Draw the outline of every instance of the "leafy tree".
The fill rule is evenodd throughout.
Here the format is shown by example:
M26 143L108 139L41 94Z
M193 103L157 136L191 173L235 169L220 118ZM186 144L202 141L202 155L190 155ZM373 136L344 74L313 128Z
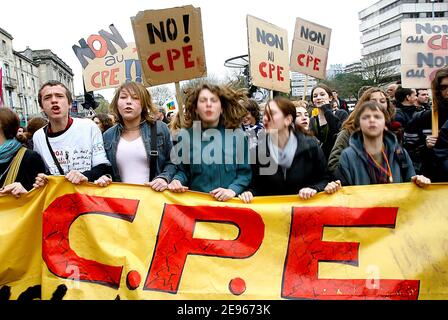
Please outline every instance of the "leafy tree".
M109 102L107 100L103 99L97 99L97 101L99 104L99 105L95 110L95 112L96 114L101 113L106 113L106 115L109 111Z
M325 80L320 82L327 84L331 88L337 90L340 97L349 98L353 98L357 99L359 89L367 84L360 73L342 73L337 75L330 80Z

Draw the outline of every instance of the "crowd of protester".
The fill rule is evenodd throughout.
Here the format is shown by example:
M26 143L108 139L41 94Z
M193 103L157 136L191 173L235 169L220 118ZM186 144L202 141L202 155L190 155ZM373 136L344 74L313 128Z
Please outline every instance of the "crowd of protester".
M165 109L154 104L150 92L139 83L127 82L117 89L109 108L109 114L98 113L92 119L71 117L69 113L73 95L62 83L55 81L46 82L38 91L38 101L44 116L30 119L26 128L20 128L19 116L7 107L0 108L0 195L11 194L16 197L47 184L49 175L61 175L74 184L80 184L88 181L105 188L114 181L145 185L156 191L184 192L190 190L207 193L216 200L223 201L238 197L246 204L258 196L295 194L305 201L319 192L334 193L344 186L412 182L423 188L432 182L448 182L448 66L437 71L430 88L403 88L400 83L392 83L386 88L364 87L359 90L359 98L353 110L349 110L345 101L339 97L337 91L319 83L312 89L310 101L294 101L282 96L275 96L261 106L243 90L235 90L224 85L202 84L189 91L179 111L167 114ZM437 131L433 130L433 113L438 115Z

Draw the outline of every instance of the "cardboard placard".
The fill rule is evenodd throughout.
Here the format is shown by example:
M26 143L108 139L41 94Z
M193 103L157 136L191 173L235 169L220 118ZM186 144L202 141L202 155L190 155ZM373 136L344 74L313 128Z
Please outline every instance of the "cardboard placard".
M264 88L289 93L290 91L289 66L288 58L289 53L288 46L287 31L265 21L249 15L247 15L248 42L251 76L253 85Z
M401 22L401 33L402 37L401 52L401 78L403 87L412 88L430 88L436 71L442 67L448 65L448 24L446 20L420 19L418 21L412 20Z
M131 18L138 54L140 59L145 80L152 86L157 85L181 81L206 76L206 63L203 39L201 17L201 10L190 5L186 6L159 10L148 10L140 12L134 17Z
M109 27L111 32L106 31L102 29L97 34L93 34L88 37L87 41L83 38L79 40L79 46L75 44L72 47L83 68L83 75L86 91L93 91L116 87L128 81L143 82L140 61L138 58L137 51L134 43L126 43L112 23Z
M331 34L331 29L309 21L300 18L296 18L296 22L291 54L290 65L291 70L298 72L317 78L322 79L326 79L326 70Z

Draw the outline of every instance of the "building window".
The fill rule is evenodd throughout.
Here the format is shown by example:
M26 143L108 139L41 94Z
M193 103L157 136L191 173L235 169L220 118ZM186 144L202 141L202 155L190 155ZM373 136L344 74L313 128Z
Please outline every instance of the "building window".
M397 1L379 10L379 14L383 14L383 13L388 11L396 7L400 4L400 1Z
M6 91L7 93L7 98L9 102L9 106L10 108L14 108L14 106L12 96L12 91L8 90Z
M25 91L26 84L25 86L25 79L24 74L21 74L22 86L22 87Z
M11 80L10 77L10 72L9 65L5 63L4 65L5 69L5 75L7 80Z
M1 50L5 55L7 52L7 45L5 40L2 40L2 45Z

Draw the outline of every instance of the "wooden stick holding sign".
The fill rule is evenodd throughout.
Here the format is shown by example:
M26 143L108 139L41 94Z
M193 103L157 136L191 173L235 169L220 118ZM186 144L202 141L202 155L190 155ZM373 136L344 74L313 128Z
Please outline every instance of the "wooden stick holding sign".
M433 136L438 137L439 130L438 125L438 107L437 100L433 98L432 113L432 134ZM436 91L434 90L432 90L432 96L435 97L436 97Z
M307 93L308 79L308 75L305 75L304 88L302 99L302 101L305 101Z
M175 82L176 98L178 106L178 116L180 121L180 125L182 129L184 126L184 105L183 101L179 82Z

